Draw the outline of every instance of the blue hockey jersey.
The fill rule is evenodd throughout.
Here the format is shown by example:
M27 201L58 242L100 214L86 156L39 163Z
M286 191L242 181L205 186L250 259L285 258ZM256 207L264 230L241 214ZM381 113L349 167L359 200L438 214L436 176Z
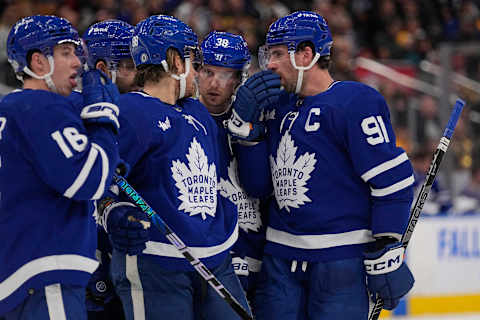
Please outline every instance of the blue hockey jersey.
M214 267L222 262L237 239L238 235L237 217L234 213L236 209L230 201L221 201L219 195L219 131L215 122L206 109L201 103L192 99L182 99L175 105L169 105L142 92L133 92L122 95L119 103L121 132L119 141L121 158L129 164L130 170L128 181L184 242L207 267ZM192 270L192 266L184 259L182 254L154 227L150 227L150 238L143 253L149 259L154 259L164 268L182 271Z
M27 297L29 289L39 289L54 283L84 286L99 263L94 259L97 241L95 220L92 216L94 204L92 200L100 198L111 181L111 176L118 162L118 146L116 138L110 129L99 127L85 128L77 110L66 98L51 92L39 90L20 90L5 96L0 105L0 233L2 237L0 254L0 315L12 309Z
M299 99L296 95L284 93L280 98L278 107L265 111L268 134L268 140L254 147L238 147L240 165L245 167L240 172L243 185L259 194L274 192L275 200L270 204L265 252L279 257L307 261L325 261L360 256L368 243L374 241L373 236L385 235L400 238L407 224L412 195L413 174L411 165L405 152L396 146L394 133L391 126L388 108L382 96L372 88L357 82L336 82L320 94ZM265 179L265 171L270 172L271 180Z
M265 239L266 226L262 221L266 221L262 216L265 212L264 204L265 200L250 196L242 188L238 175L238 165L231 148L231 142L224 122L230 118L231 112L227 112L221 115L213 115L220 131L220 170L220 194L227 199L235 204L237 208L239 231L239 237L232 249L234 253L234 258L239 257L248 262L248 271L255 272L260 271L260 267ZM234 267L244 267L234 265ZM243 270L245 275L247 270Z

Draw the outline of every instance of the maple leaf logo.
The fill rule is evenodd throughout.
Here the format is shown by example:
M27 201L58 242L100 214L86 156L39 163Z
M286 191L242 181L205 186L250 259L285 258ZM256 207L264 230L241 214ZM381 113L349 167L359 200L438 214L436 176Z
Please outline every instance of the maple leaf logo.
M259 207L260 203L259 199L249 197L240 186L237 169L238 165L235 159L230 162L228 169L228 180L220 179L220 194L234 203L237 207L239 227L246 232L249 230L258 231L261 226L260 212Z
M314 153L305 153L296 159L296 153L297 149L288 131L287 131L281 140L277 152L277 158L270 157L270 163L275 193L275 197L280 209L285 208L289 213L291 208L297 208L307 202L311 202L311 199L306 196L306 192L309 190L306 186L307 181L310 179L310 175L314 168L316 161Z
M171 169L173 178L176 182L176 186L180 193L178 198L182 201L177 210L187 212L192 216L200 214L203 220L207 219L207 215L214 217L217 205L217 177L215 164L208 164L208 158L200 145L194 137L189 148L186 157L188 161L188 166L179 160L173 160Z
M167 129L171 128L171 126L170 121L168 117L166 117L166 120L162 122L160 119L158 122L158 127L162 129L162 131L166 131Z

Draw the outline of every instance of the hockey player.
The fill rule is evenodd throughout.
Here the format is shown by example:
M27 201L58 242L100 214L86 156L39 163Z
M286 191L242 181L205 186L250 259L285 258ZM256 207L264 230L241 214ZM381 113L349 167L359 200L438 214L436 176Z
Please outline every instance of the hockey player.
M378 295L384 300L386 309L393 309L413 285L413 277L403 259L404 250L399 241L406 227L412 196L413 177L411 164L405 152L396 146L388 109L383 97L374 89L363 84L349 81L335 82L328 71L332 38L325 20L314 12L299 11L279 19L271 25L267 33L264 65L280 77L284 90L276 102L272 93L279 88L274 76L268 70L255 75L238 89L232 118L228 126L233 133L257 144L237 148L241 181L246 189L258 195L274 192L275 200L270 205L264 258L261 272L266 281L256 290L256 319L367 319L369 306L367 287L372 295ZM262 122L259 117L262 106L266 120ZM261 96L269 96L268 101L258 101Z
M99 264L94 256L97 243L95 220L92 216L94 200L100 198L111 181L111 176L119 160L117 144L118 120L118 107L114 104L118 97L118 92L107 79L101 79L100 73L94 71L83 75L83 94L85 106L80 113L66 98L76 85L76 77L81 63L76 55L76 47L80 43L78 33L67 20L53 16L30 16L20 20L11 28L7 41L8 58L18 78L23 81L23 88L7 95L0 105L0 184L1 200L0 204L2 244L0 248L0 313L7 319L86 319L85 288L90 277Z
M121 157L131 166L128 180L174 231L182 239L244 307L248 308L241 286L233 270L229 250L238 238L237 216L233 213L236 209L230 201L220 201L218 193L219 161L219 131L215 122L201 102L188 98L196 92L194 81L196 73L192 65L193 56L198 49L197 37L190 27L174 17L159 15L150 17L137 24L131 44L131 53L137 69L136 84L144 90L122 95L119 105L124 116L120 118L122 133L119 140ZM159 230L150 227L148 238L142 238L135 229L126 226L133 204L125 201L119 202L106 198L99 206L106 230L110 235L114 249L111 264L111 275L116 291L121 299L128 319L238 319L237 315L215 290L208 285Z
M129 51L129 46L133 33L134 27L124 21L116 20L107 20L101 22L95 23L86 30L83 36L88 52L88 57L87 62L90 69L97 68L109 76L119 89L120 93L124 93L132 91L136 89L134 85L135 67Z
M222 133L223 141L221 145L220 189L222 195L237 205L238 212L239 238L232 250L234 268L248 297L252 295L257 279L257 275L260 270L263 251L265 228L262 222L260 210L261 204L259 199L250 197L244 192L239 182L237 172L237 163L232 154L225 123L231 116L231 106L235 91L238 87L248 76L248 70L251 58L247 44L241 36L225 32L212 31L204 40L201 45L203 63L198 72L199 99L206 107L217 123Z
M130 52L129 47L134 31L134 27L127 23L119 20L106 20L92 25L84 32L83 39L88 53L87 60L88 68L92 70L97 69L101 71L109 77L117 86L121 94L134 90L134 84L135 68ZM87 287L87 307L90 320L106 318L119 319L123 318L123 311L120 300L115 293L109 275L110 257L112 253L112 249L104 229L101 226L98 231L98 246L97 257L100 261L100 265L93 275Z

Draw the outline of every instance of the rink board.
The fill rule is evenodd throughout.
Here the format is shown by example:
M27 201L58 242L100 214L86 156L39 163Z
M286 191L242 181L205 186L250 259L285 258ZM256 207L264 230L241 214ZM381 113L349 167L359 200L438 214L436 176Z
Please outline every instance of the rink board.
M420 220L417 225L407 250L407 261L415 277L415 285L411 292L401 303L397 309L390 313L386 312L381 316L412 315L462 313L480 312L480 214L467 216L427 217Z

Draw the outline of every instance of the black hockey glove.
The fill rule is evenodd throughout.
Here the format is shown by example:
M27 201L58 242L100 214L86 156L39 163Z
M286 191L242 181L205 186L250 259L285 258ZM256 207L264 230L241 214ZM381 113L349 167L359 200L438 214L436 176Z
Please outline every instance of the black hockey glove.
M252 76L242 85L237 90L235 100L233 104L232 115L228 122L227 126L229 131L233 136L250 141L257 141L262 139L265 133L265 126L261 120L262 111L267 107L275 105L281 92L281 86L280 77L271 71L261 71Z
M108 274L108 269L101 264L100 264L99 268L93 273L87 285L86 292L86 302L87 310L97 312L104 310L104 306L108 303L114 298L115 294L112 283L109 279Z
M84 99L84 107L81 112L80 116L86 124L105 124L111 127L116 134L117 134L120 126L118 121L119 111L117 105L120 94L115 84L113 84L109 77L99 70L95 69L84 73L82 77L82 92Z

